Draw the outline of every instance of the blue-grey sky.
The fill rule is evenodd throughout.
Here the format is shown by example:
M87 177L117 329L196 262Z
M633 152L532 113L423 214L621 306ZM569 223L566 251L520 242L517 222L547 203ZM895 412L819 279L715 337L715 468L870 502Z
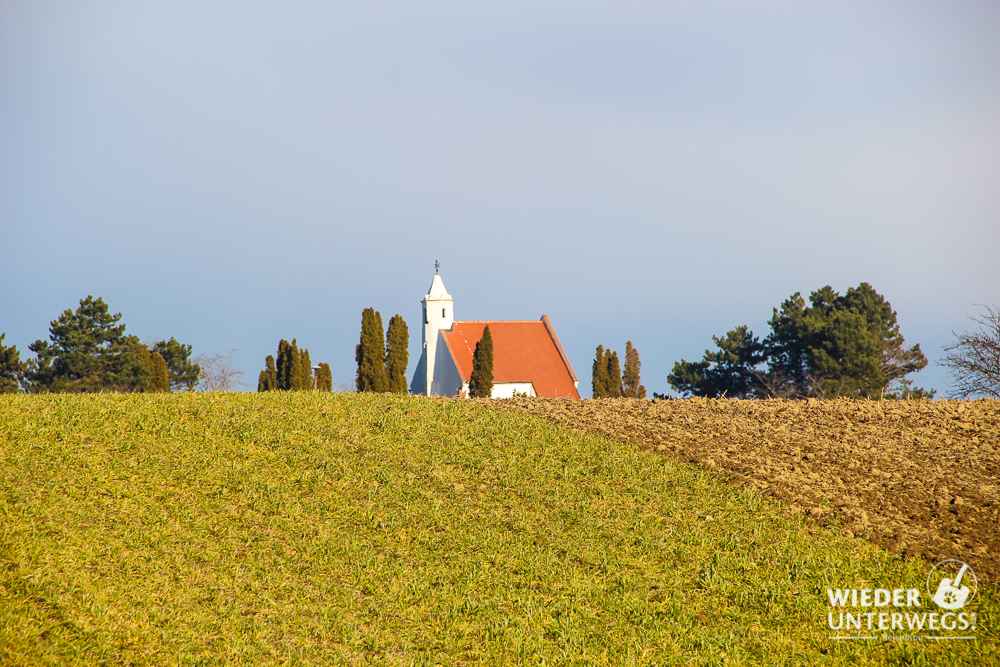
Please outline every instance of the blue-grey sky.
M315 362L330 362L335 381L352 385L362 308L402 314L411 326L411 373L420 349L420 303L438 259L459 319L534 319L548 313L589 397L590 365L598 343L623 352L628 339L640 350L647 389L663 393L674 361L699 359L716 335L743 323L764 336L772 309L791 294L830 285L841 292L866 280L892 303L908 344L919 343L932 365L912 378L921 386L948 389L941 349L982 303L1000 303L1000 3L985 2L433 2L62 2L5 0L0 6L0 331L28 357L27 344L48 335L48 322L89 294L102 297L142 340L175 337L203 355L232 350L249 389L280 338L297 338Z

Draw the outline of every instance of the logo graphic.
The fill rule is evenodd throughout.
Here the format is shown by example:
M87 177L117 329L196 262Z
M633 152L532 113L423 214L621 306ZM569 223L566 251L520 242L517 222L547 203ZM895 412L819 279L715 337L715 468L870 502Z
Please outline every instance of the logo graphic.
M977 615L974 605L970 607L978 591L978 581L975 573L969 565L957 559L948 559L936 564L927 575L925 598L919 588L900 587L890 588L827 588L827 627L832 633L829 638L835 640L926 641L976 641Z
M978 585L978 581L974 571L964 562L954 559L949 559L937 564L928 575L927 586L927 591L930 595L933 588L932 582L935 581L935 576L949 575L955 567L959 567L957 574L953 577L943 576L931 598L939 607L950 610L957 610L963 608L975 595ZM971 579L973 588L971 590L968 584Z

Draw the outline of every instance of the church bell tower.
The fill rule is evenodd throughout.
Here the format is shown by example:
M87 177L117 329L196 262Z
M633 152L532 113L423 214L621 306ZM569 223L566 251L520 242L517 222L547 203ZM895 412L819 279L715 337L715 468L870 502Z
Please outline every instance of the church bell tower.
M438 393L433 382L439 330L451 330L454 322L454 301L447 291L439 274L436 271L429 290L422 300L423 322L423 345L421 357L411 384L411 392L415 394L433 395Z

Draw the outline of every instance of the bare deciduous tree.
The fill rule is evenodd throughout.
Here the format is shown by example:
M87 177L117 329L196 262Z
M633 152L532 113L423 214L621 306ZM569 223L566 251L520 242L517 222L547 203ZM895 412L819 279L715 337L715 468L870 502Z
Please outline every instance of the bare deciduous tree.
M231 350L224 354L200 355L195 360L201 368L200 385L205 392L234 391L238 389L245 389L246 385L241 379L244 375L243 371L235 368L232 357L237 350Z
M984 305L987 314L981 317L970 316L970 320L983 327L980 331L955 334L957 341L943 348L948 353L941 363L950 369L950 374L954 380L955 390L951 395L961 398L967 398L973 396L988 396L1000 398L1000 308Z

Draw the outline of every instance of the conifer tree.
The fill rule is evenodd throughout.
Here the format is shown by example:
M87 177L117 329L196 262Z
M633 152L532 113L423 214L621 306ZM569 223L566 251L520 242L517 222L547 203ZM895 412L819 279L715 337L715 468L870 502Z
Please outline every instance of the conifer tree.
M164 357L157 352L154 351L150 353L150 382L147 391L154 392L169 392L171 388L169 377L168 365Z
M23 378L25 370L25 364L20 360L20 356L16 346L3 346L3 340L6 333L0 333L0 394L7 393L17 393Z
M494 360L492 334L487 324L480 340L477 342L473 357L473 369L470 377L469 388L470 396L474 398L491 398L493 387L493 370Z
M139 346L148 351L134 336L125 335L125 325L120 323L121 313L111 314L107 305L102 299L89 296L81 301L77 311L66 310L58 319L51 321L49 340L37 340L28 347L38 357L29 361L24 378L30 392L58 392L141 391L148 386L149 378L148 369L139 358Z
M890 382L904 384L904 376L926 366L927 362L918 345L906 348L892 306L866 282L841 295L828 285L811 293L808 306L800 293L796 292L773 311L770 334L761 340L745 325L737 327L722 337L712 336L718 351L706 350L701 362L677 361L667 380L677 391L695 396L740 398L755 397L833 397L868 398L880 396Z
M620 363L617 353L607 349L605 356L607 367L607 374L608 378L607 385L608 397L613 398L618 398L622 396L622 385Z
M171 337L168 341L160 341L154 344L150 351L159 353L163 357L167 364L171 390L176 391L186 390L193 391L198 384L200 379L201 369L200 365L191 361L190 357L192 350L192 346L179 343L175 338Z
M625 397L638 398L645 398L646 394L646 388L640 384L640 371L641 365L637 351L632 345L631 341L627 341L625 359L625 367L622 380L622 392Z
M325 362L318 364L317 377L317 390L319 391L332 392L332 372L329 364Z
M293 338L291 345L290 358L291 369L290 372L290 380L288 390L299 390L303 388L304 382L301 356L301 352L297 344L297 340Z
M290 343L283 339L279 342L277 364L274 357L269 355L266 359L266 368L260 372L258 380L258 391L289 390L313 390L314 386L312 366L309 351L304 348L299 350L296 338Z
M261 372L258 383L258 391L275 391L278 387L278 381L274 355L268 355L266 359L266 367Z
M406 374L408 363L408 352L409 338L407 325L401 315L397 314L390 319L386 340L386 369L388 380L388 391L399 394L404 394L408 393Z
M281 390L291 390L293 379L293 368L295 359L292 354L292 345L286 340L282 338L279 342L276 364L276 370L277 382L276 389Z
M165 359L159 354L138 341L136 337L128 337L128 343L135 358L145 369L146 382L133 388L133 390L139 390L152 393L157 392L170 392L170 386L168 368Z
M150 385L154 367L151 353L148 347L140 342L137 336L128 335L123 338L123 352L118 356L116 366L110 376L114 385L114 391L129 392L140 392L153 391Z
M356 361L358 365L356 385L358 391L384 392L388 391L388 379L385 366L385 352L386 346L383 326L380 314L372 308L366 308L362 315L362 327L360 341L356 348Z
M608 397L608 370L603 345L599 345L596 350L595 360L593 365L592 374L592 380L593 398L604 398Z
M300 373L299 371L300 383L299 390L312 391L314 387L313 373L312 366L308 349L303 348L300 352L299 363L300 361Z

